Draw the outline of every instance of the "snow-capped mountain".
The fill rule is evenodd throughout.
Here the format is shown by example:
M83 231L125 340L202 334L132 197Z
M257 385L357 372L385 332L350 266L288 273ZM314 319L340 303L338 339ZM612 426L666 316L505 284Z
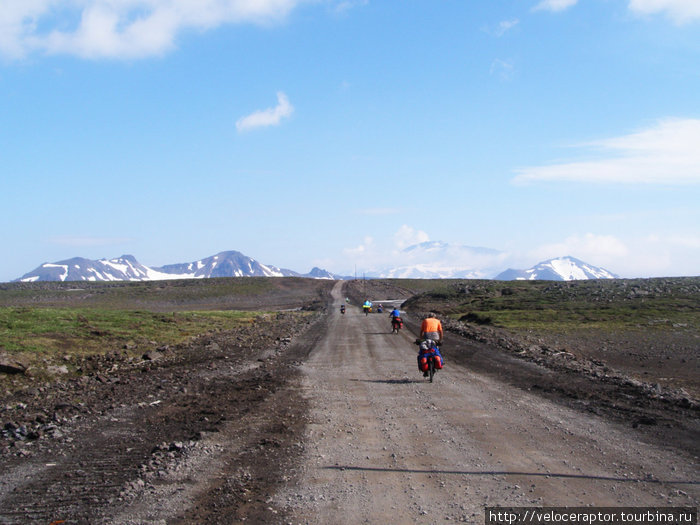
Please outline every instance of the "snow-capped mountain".
M429 279L454 278L479 279L490 278L504 267L505 254L497 250L487 248L445 243L441 241L429 241L409 246L395 254L396 264L391 266L387 265L378 269L374 269L367 272L367 277Z
M44 281L133 281L148 280L158 278L153 270L142 265L131 255L125 255L112 259L92 260L78 257L53 263L45 263L17 280L23 282Z
M545 261L538 264L527 270L521 270L509 269L497 275L494 280L549 280L562 281L595 279L609 279L618 278L618 276L603 268L594 266L572 257L566 256Z
M236 251L226 251L204 259L188 263L166 265L161 267L148 267L139 263L131 254L112 259L92 260L78 257L54 263L45 263L17 280L23 282L46 281L139 281L198 278L255 276L274 277L292 276L333 279L334 275L315 267L310 274L300 274L291 270L281 269L274 266L261 264L255 260Z
M255 260L236 251L228 251L194 262L168 265L156 268L154 270L167 276L172 279L227 277L260 276L267 277L300 276L297 272L281 269L274 266L261 264Z

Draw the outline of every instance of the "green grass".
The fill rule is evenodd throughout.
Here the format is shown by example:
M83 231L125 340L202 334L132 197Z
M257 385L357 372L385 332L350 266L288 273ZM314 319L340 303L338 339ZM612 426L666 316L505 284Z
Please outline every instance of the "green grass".
M64 308L4 307L0 311L0 347L9 353L40 356L99 353L123 347L129 342L155 341L159 344L176 344L196 335L213 330L228 329L241 324L251 322L260 312L220 311L206 311L167 313L131 310Z

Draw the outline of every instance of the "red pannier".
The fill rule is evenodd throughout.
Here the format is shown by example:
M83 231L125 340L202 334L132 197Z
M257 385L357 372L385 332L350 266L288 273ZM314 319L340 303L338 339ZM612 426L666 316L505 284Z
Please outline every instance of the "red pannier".
M418 357L418 361L419 371L424 372L428 371L429 366L428 363L427 354L420 354Z
M418 366L420 371L423 372L427 371L429 367L428 362L428 358L433 355L434 359L434 369L443 369L443 362L442 357L438 351L431 351L433 352L420 353L418 356Z

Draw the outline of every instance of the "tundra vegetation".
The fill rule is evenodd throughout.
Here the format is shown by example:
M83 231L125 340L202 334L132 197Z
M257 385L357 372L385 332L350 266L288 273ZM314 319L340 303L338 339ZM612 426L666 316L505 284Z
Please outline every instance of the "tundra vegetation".
M24 387L33 381L50 379L51 375L80 375L85 368L82 363L93 356L118 355L120 359L139 359L149 351L168 348L209 333L231 330L264 320L269 321L272 312L286 309L311 311L320 307L330 282L296 278L230 278L220 279L137 282L78 282L8 283L0 285L0 361L6 364L6 370L17 370L20 374L0 374L0 388L7 392Z

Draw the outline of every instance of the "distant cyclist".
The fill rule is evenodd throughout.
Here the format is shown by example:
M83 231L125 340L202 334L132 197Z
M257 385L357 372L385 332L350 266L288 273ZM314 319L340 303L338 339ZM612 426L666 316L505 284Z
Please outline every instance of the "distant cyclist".
M390 316L392 327L392 332L397 334L402 326L402 322L401 315L398 309L394 308L390 314Z

